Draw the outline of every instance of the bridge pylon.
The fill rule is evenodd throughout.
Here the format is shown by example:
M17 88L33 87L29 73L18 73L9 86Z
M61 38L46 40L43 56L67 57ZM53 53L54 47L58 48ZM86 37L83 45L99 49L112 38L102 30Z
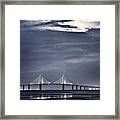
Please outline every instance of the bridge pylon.
M69 80L65 78L64 73L60 78L59 80L58 78L58 80L53 83L55 84L68 84L72 85L73 83Z
M52 83L48 81L44 76L40 74L37 78L33 80L30 84L49 84Z

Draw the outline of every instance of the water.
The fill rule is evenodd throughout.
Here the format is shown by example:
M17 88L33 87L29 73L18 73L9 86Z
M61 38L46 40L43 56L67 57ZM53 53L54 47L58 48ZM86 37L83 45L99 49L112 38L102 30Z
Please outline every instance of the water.
M98 95L78 95L63 93L65 94L61 94L55 95L56 94L50 95L49 94L45 95L44 94L38 95L25 96L23 97L22 95L20 99L23 100L99 100L100 98L100 96Z
M21 93L20 95L20 99L23 100L99 100L100 98L100 90L23 90L25 91L21 90L20 93Z

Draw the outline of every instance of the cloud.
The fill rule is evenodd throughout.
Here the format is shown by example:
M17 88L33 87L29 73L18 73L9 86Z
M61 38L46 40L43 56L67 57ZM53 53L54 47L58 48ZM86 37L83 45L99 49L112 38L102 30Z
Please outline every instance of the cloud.
M29 21L29 20L27 21L21 20L21 30L36 30L43 31L47 30L56 31L73 32L86 32L90 29L95 28L99 28L100 26L100 22L94 21L93 22L77 20L43 20Z
M70 58L66 59L66 61L64 62L74 64L87 63L92 62L99 61L99 54L97 53L88 53L90 54L86 54L81 57L74 58Z

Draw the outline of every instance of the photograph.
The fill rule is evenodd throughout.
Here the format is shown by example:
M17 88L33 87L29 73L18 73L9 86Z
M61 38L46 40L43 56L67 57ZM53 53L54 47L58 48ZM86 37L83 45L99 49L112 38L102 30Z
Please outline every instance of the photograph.
M94 21L78 19L76 20L68 20L20 20L20 100L100 100L100 21Z
M0 99L1 103L0 118L5 119L53 119L104 119L104 120L109 119L119 119L119 53L119 9L120 5L118 1L116 3L114 0L106 1L91 1L83 0L73 1L69 0L65 1L28 1L10 1L2 1L1 12L1 41L2 45L1 50L2 55L1 62L1 92Z

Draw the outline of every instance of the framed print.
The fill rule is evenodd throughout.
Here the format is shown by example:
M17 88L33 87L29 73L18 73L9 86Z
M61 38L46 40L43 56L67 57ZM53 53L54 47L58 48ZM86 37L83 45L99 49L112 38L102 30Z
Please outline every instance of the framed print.
M6 119L79 119L119 119L119 92L118 94L119 86L119 34L119 2L115 1L42 1L1 1L1 8L2 9L1 16L1 81L1 118Z

